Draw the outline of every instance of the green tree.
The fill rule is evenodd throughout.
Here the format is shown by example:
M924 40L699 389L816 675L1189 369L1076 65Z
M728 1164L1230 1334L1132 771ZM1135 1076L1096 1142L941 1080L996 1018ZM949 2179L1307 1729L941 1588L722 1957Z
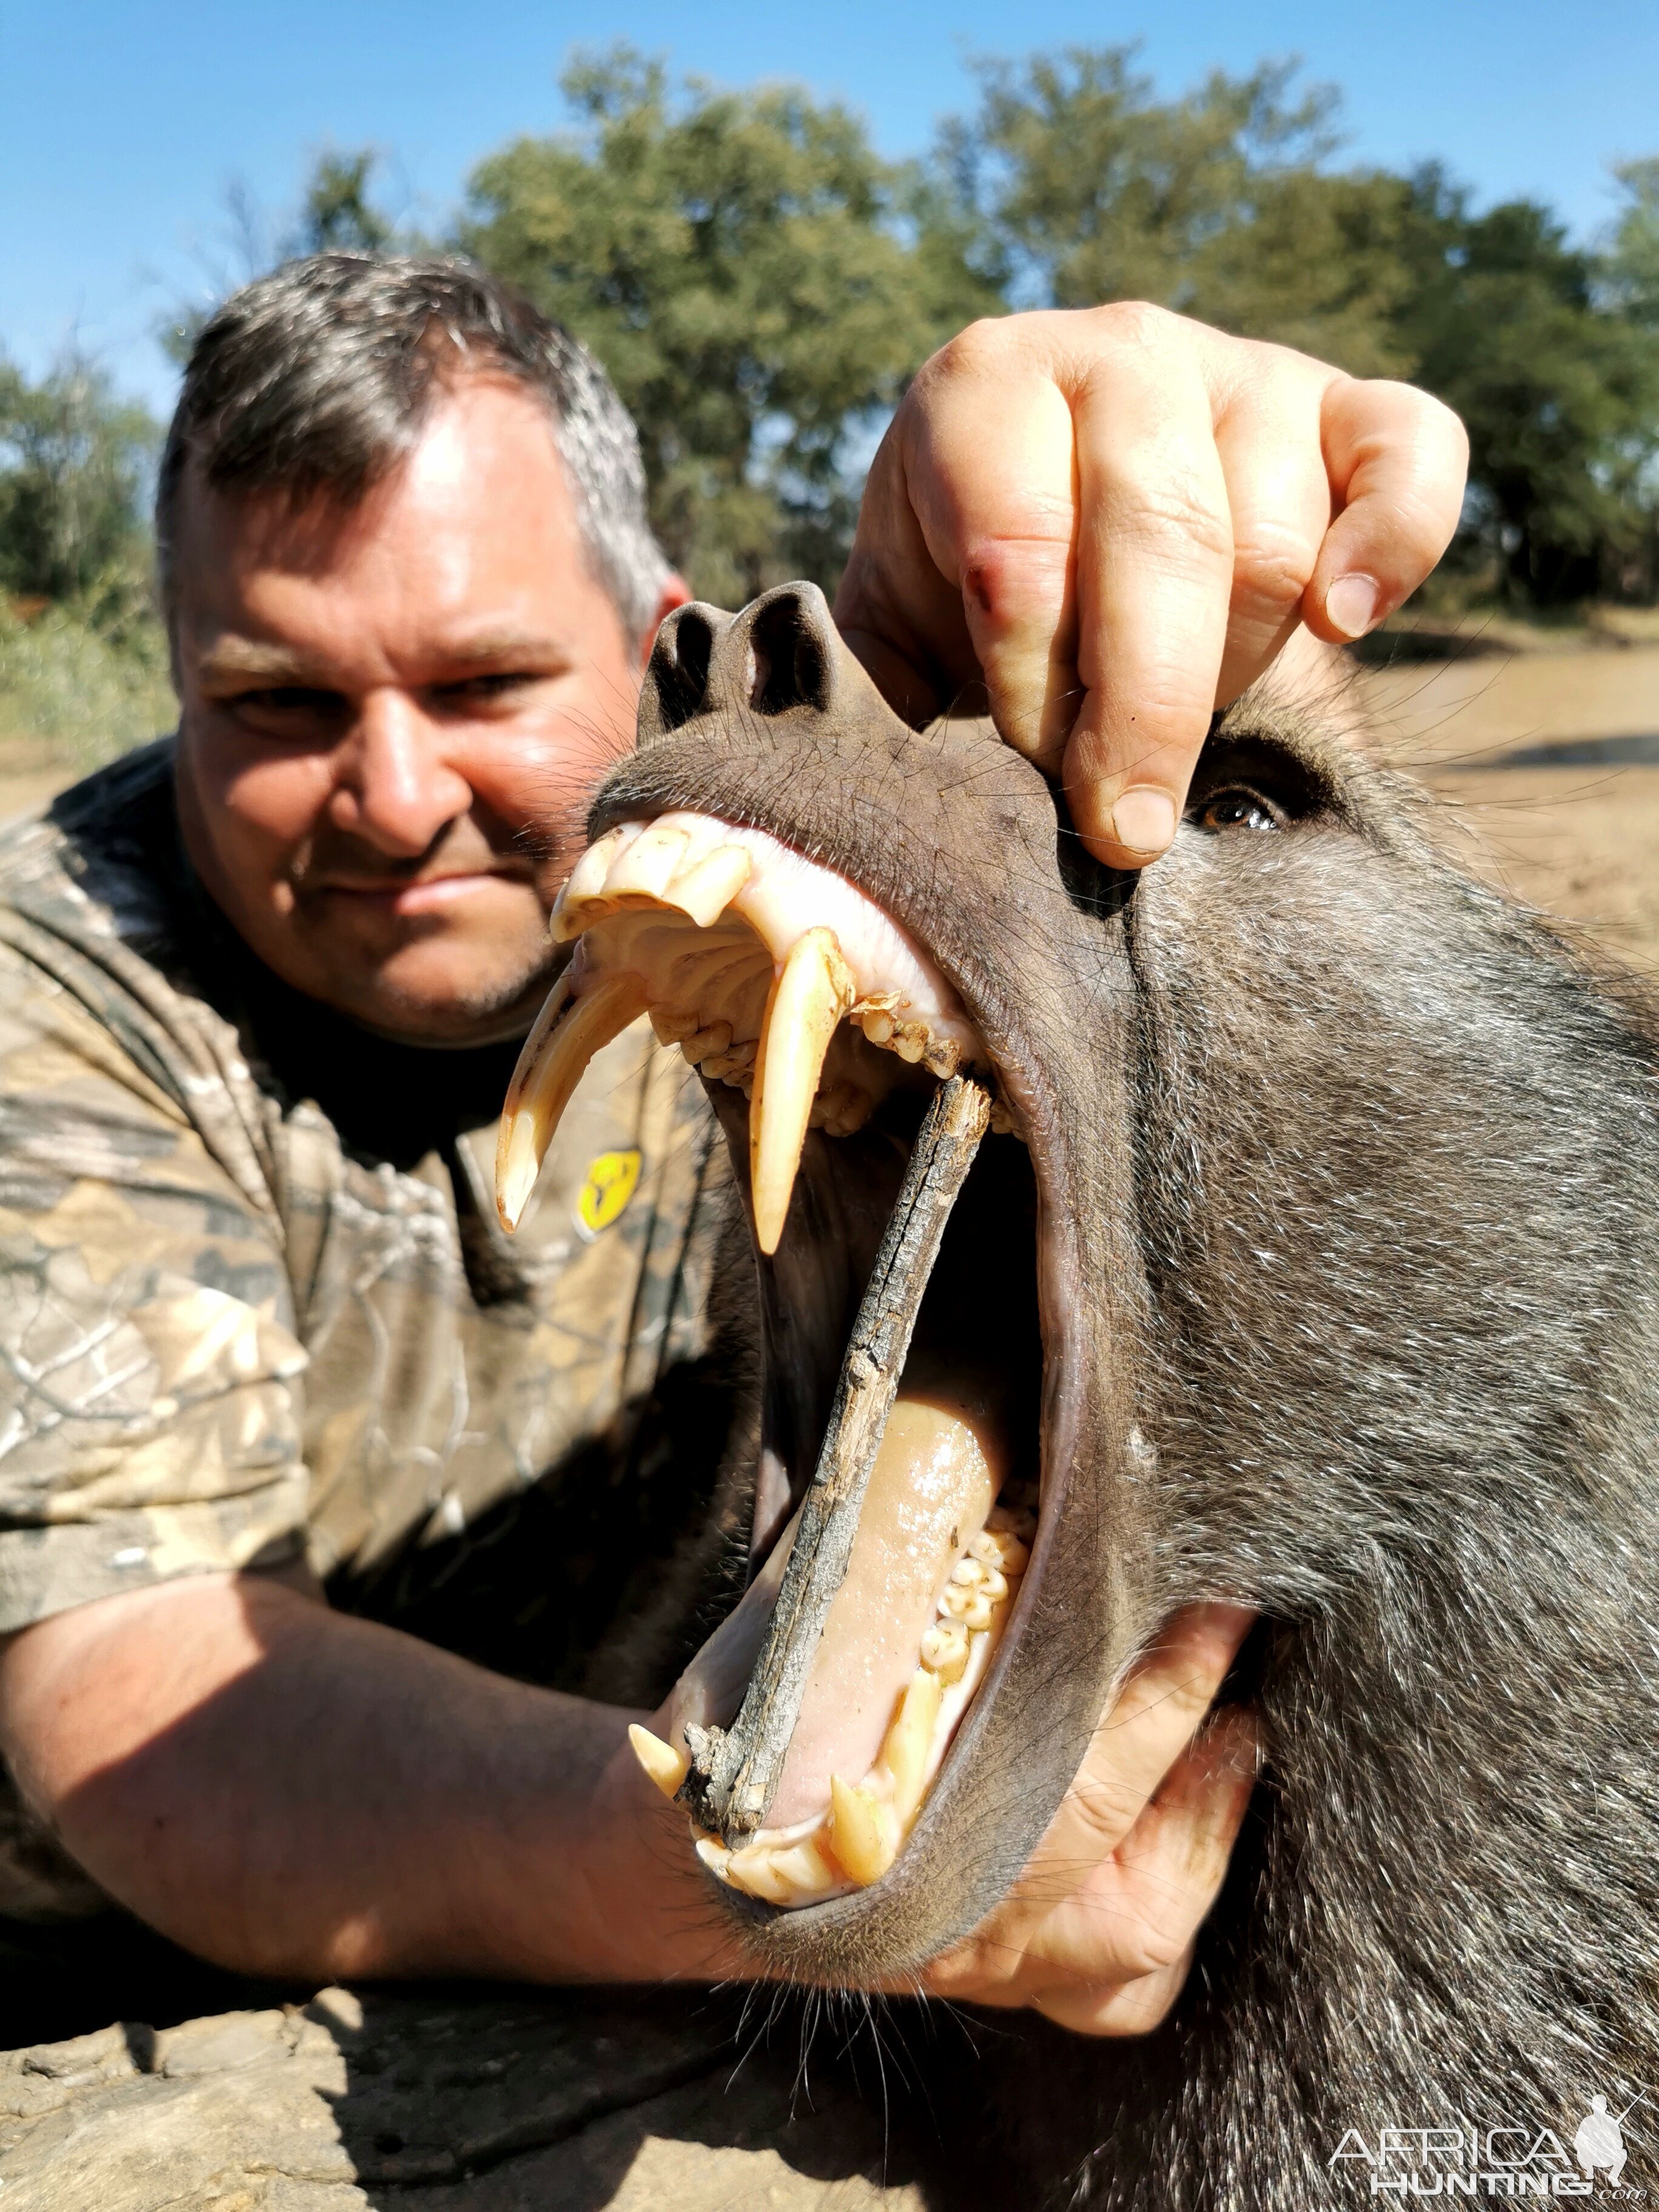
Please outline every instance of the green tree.
M315 163L305 192L297 234L290 242L290 251L304 254L335 251L378 256L393 249L395 226L372 204L368 196L370 179L380 159L373 149L360 149L354 153L325 152Z
M148 545L142 506L158 437L157 428L144 409L117 399L104 373L77 355L70 354L36 384L0 358L0 587L16 596L99 603L111 617L125 617L142 601L148 574Z
M0 738L46 742L59 757L84 765L167 726L170 706L165 645L151 606L149 540L144 507L158 431L143 409L118 400L97 368L71 353L36 383L0 357Z
M1601 273L1609 303L1638 328L1659 336L1659 155L1615 165L1613 174L1626 197Z
M1401 179L1370 173L1329 176L1318 166L1333 149L1336 95L1324 88L1294 95L1291 66L1267 64L1243 79L1214 71L1197 90L1171 102L1157 99L1151 79L1134 72L1135 46L1110 46L981 64L981 99L976 116L946 125L940 142L944 168L982 228L980 258L1021 301L1072 307L1122 299L1146 299L1238 332L1302 347L1360 374L1396 374L1404 365L1391 319L1404 280L1396 243L1409 189Z
M1626 200L1600 273L1604 300L1634 334L1650 393L1645 412L1646 434L1628 443L1618 474L1625 512L1631 526L1617 554L1617 574L1610 580L1627 598L1651 600L1659 596L1659 441L1653 427L1659 422L1659 156L1617 165L1613 173Z
M1637 549L1645 527L1639 481L1659 440L1659 402L1651 339L1607 303L1597 257L1573 246L1547 209L1522 199L1474 214L1467 191L1429 167L1413 183L1413 220L1404 234L1413 280L1395 319L1416 379L1459 411L1470 431L1472 494L1463 550L1489 556L1506 597L1544 606L1565 604L1618 584L1620 566Z
M676 89L661 65L621 47L573 64L561 82L577 127L550 137L520 139L477 168L457 242L580 336L603 361L638 422L650 482L653 520L668 551L706 596L734 605L778 579L803 573L834 583L856 508L854 475L884 416L934 344L972 315L1000 306L994 285L968 265L968 234L915 172L882 162L854 116L790 88L727 94L694 80Z
M1651 582L1654 570L1654 454L1659 434L1659 161L1630 164L1620 173L1629 204L1607 258L1574 246L1548 210L1521 200L1476 214L1468 192L1433 166L1409 178L1375 170L1332 171L1336 102L1326 91L1296 95L1290 69L1266 65L1242 79L1215 72L1185 98L1161 101L1125 46L984 64L977 114L945 130L941 168L981 235L977 258L1020 300L1062 306L1144 297L1240 333L1297 346L1360 374L1406 375L1436 392L1463 415L1472 439L1471 497L1457 557L1511 599L1544 605Z

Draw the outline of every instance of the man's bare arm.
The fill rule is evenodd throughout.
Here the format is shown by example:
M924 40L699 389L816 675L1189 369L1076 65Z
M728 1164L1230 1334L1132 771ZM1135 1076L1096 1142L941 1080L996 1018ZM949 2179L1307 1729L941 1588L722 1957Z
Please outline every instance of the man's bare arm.
M0 1658L0 1747L30 1801L53 1821L70 1851L109 1893L184 1945L228 1966L301 1978L460 1974L542 1980L744 1978L755 1971L732 1947L688 1845L685 1819L647 1783L624 1738L631 1714L507 1681L392 1630L344 1616L272 1578L203 1576L71 1609L15 1636ZM1131 2033L1154 2024L1180 1987L1194 1934L1218 1890L1252 1773L1236 1718L1200 1727L1249 1618L1235 1609L1199 1606L1172 1620L1126 1686L1031 1869L984 1929L936 1966L924 1984L960 2000L1037 2006L1093 2033Z
M685 1860L683 1817L661 1802L629 1756L612 1761L633 1714L510 1682L392 1630L349 1617L265 1577L214 1575L179 1581L59 1613L15 1638L0 1662L0 1744L28 1799L52 1820L70 1853L114 1897L191 1950L242 1970L299 1976L457 1973L559 1979L717 1976L725 1964L714 1919Z

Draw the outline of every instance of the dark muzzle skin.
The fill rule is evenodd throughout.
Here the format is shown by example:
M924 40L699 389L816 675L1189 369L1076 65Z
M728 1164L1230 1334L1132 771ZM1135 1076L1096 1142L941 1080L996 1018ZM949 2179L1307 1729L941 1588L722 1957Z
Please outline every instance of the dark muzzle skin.
M811 586L786 586L733 618L694 605L664 625L641 702L640 750L603 787L591 830L684 808L764 830L850 880L927 946L978 1027L1030 1157L1041 1358L1041 1529L1008 1632L907 1845L873 1887L793 1912L721 1894L765 1967L834 1987L907 1972L964 1932L1004 1893L1048 1821L1124 1667L1176 1606L1205 1597L1248 1602L1266 1616L1249 1660L1267 1759L1250 1824L1182 1999L1161 2032L1132 2046L1087 2046L1035 2025L1002 2040L969 2099L1024 2202L1267 2208L1340 2199L1327 2164L1346 2130L1532 2121L1570 2138L1592 2094L1659 2080L1659 1795L1655 1784L1659 1161L1650 1017L1536 926L1439 859L1413 788L1329 738L1310 712L1247 698L1213 732L1173 852L1139 880L1102 870L1084 851L1051 785L976 721L905 728L843 649ZM821 1275L798 1202L775 1260L758 1263L775 1368L789 1287ZM823 1389L774 1372L793 1482L805 1480ZM802 1175L856 1175L855 1155L815 1134Z

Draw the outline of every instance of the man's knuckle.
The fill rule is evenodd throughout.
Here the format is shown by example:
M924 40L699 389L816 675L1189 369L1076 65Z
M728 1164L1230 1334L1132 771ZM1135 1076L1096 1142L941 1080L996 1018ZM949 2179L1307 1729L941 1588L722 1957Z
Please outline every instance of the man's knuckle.
M1441 474L1448 462L1456 468L1468 465L1468 434L1461 416L1443 400L1417 386L1395 380L1347 380L1333 391L1339 407L1350 421L1350 449L1358 463L1373 463L1389 455L1404 454Z
M1122 347L1146 349L1166 347L1176 337L1181 319L1170 311L1146 300L1132 299L1105 303L1088 312L1096 333L1103 333Z
M1114 535L1126 550L1132 548L1151 559L1209 571L1232 562L1235 550L1230 519L1194 481L1170 472L1153 481L1142 481L1125 497Z
M981 378L988 372L1000 368L1020 343L1019 318L981 317L964 326L932 356L911 387L914 392Z
M1076 1817L1080 1841L1095 1846L1102 1856L1118 1847L1144 1808L1132 1789L1119 1781L1090 1778L1075 1783L1073 1790L1073 1810Z
M1187 1885L1159 1883L1147 1885L1141 1892L1135 1908L1126 1914L1114 1948L1116 1959L1126 1981L1165 1974L1184 1954L1209 1901L1196 1899Z
M1437 561L1455 526L1456 511L1435 495L1429 485L1402 484L1378 506L1370 523L1371 546L1363 553L1350 546L1340 565L1345 569L1367 563L1386 578L1418 577Z
M1234 539L1234 613L1252 614L1280 612L1298 602L1312 574L1316 558L1316 549L1300 538L1263 532Z
M963 562L962 590L971 608L986 622L999 628L1029 616L1035 611L1056 610L1065 596L1070 558L1069 542L1063 534L1050 538L1041 534L1043 515L1036 512L1030 517L1034 534L1027 538L988 538L974 545Z

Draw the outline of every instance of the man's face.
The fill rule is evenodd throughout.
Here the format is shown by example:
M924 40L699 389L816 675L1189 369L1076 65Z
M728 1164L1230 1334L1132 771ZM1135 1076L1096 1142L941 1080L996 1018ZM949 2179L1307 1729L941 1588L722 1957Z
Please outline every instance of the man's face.
M640 661L607 592L591 574L548 414L532 396L503 380L472 375L438 398L422 436L404 461L349 512L319 502L294 512L278 497L223 498L187 478L175 543L179 806L187 850L212 896L255 953L289 984L379 1030L437 1042L477 1042L522 1028L548 965L545 914L579 848L586 793L632 739Z

